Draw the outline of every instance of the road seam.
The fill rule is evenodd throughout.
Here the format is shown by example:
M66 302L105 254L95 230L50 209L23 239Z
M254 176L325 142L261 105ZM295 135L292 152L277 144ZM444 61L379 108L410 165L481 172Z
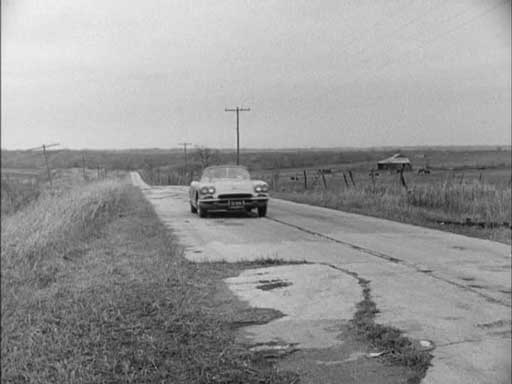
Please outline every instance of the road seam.
M342 245L358 251L396 264L400 264L438 280L470 292L475 294L485 299L486 301L502 305L509 308L512 307L512 305L504 301L495 298L489 295L485 294L465 285L434 274L433 271L398 258L367 248L345 241L337 239L327 235L317 232L308 229L276 218L267 216L266 219L301 231Z

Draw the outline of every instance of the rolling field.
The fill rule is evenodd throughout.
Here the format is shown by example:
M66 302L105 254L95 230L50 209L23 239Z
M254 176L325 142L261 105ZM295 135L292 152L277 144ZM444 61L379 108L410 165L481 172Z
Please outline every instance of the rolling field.
M250 169L254 177L266 180L270 185L274 196L301 202L401 221L504 242L510 243L512 162L510 147L487 147L481 148L442 147L438 148L406 148L400 152L411 160L413 171L404 173L405 188L397 173L380 172L372 178L369 171L376 168L377 161L396 153L399 149L338 150L334 149L318 150L313 149L287 150L247 150L241 152L241 163ZM233 151L198 148L190 151L186 168L182 151L157 149L112 151L50 151L50 165L56 173L80 173L79 165L85 157L89 178L129 169L137 169L147 183L157 185L187 185L200 174L202 168L208 165L234 162ZM21 151L2 151L2 162L5 167L2 171L2 190L7 192L2 197L2 212L12 212L37 196L46 178L41 156ZM318 169L332 169L332 174L319 175ZM428 168L431 174L417 174L419 168ZM302 175L307 170L307 189ZM33 181L19 183L21 179Z

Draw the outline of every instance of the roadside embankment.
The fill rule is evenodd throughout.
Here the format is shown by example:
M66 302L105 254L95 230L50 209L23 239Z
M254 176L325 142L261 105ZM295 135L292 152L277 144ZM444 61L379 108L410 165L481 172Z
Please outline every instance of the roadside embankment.
M177 383L218 383L233 382L256 383L286 383L295 381L294 375L276 372L271 364L260 361L235 343L233 324L239 319L231 307L242 305L219 284L230 272L221 266L200 267L185 260L176 241L156 216L151 206L143 197L139 189L121 182L107 180L68 191L59 196L44 197L27 208L2 221L2 362L2 381L8 383L78 383L115 382L138 383L170 382Z

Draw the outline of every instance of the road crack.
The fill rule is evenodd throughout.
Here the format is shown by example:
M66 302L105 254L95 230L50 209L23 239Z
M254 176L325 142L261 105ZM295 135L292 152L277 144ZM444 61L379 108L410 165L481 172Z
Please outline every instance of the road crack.
M423 274L430 276L432 278L443 282L477 295L483 298L487 301L495 304L499 304L511 308L512 304L503 300L497 299L474 288L446 278L439 275L421 265L417 265L384 253L380 252L329 236L322 233L313 231L308 229L282 220L267 216L266 219L270 220L275 222L298 230L309 234L350 248L371 256L391 262L395 264L399 264Z
M414 376L409 379L408 383L415 384L419 384L425 376L428 369L431 365L433 355L429 353L429 350L423 350L419 347L420 343L403 335L403 332L397 328L387 325L379 324L375 322L376 314L380 312L372 298L370 285L371 281L363 278L357 273L341 267L328 263L317 262L309 264L318 264L327 266L348 275L357 280L358 283L362 290L363 299L356 304L356 311L353 317L350 321L352 328L358 336L366 341L374 348L385 352L379 358L392 363L410 368L414 371Z

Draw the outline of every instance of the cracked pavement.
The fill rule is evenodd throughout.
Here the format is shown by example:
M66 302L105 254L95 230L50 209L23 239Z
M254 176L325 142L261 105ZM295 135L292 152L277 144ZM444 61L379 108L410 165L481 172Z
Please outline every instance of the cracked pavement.
M132 182L141 188L161 219L186 247L185 256L195 262L220 261L237 262L269 257L309 263L248 270L225 281L234 293L253 306L274 308L283 312L286 316L266 324L244 327L242 336L256 343L277 341L297 345L301 348L327 348L344 341L337 338L338 325L351 319L355 311L355 305L362 297L356 276L369 280L373 299L379 310L375 322L400 328L408 336L417 340L430 340L435 344L434 357L423 383L510 383L511 337L511 251L508 245L390 221L274 199L269 204L268 218L222 215L201 219L190 213L186 186L148 187L136 173L132 173ZM278 289L264 290L258 288L262 280L291 282Z

